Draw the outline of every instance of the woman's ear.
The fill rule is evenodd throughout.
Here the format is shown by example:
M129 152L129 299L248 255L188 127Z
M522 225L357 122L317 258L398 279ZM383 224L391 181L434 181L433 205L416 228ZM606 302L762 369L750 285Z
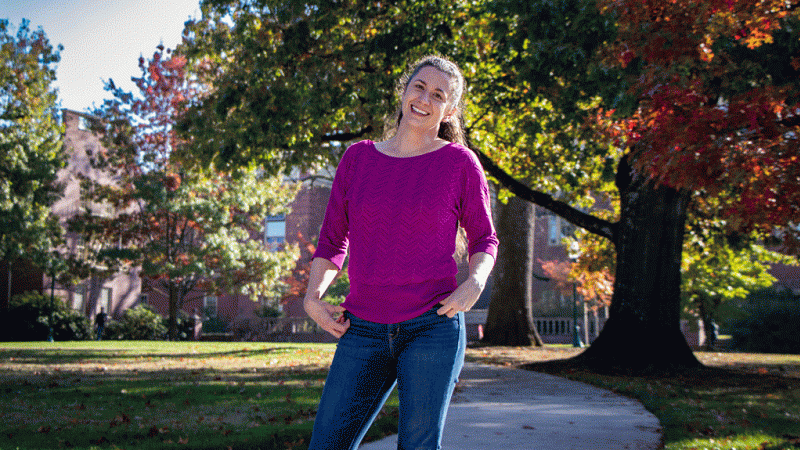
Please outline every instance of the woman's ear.
M449 122L454 115L458 113L458 108L455 106L450 109L450 111L443 117L442 122L443 123Z

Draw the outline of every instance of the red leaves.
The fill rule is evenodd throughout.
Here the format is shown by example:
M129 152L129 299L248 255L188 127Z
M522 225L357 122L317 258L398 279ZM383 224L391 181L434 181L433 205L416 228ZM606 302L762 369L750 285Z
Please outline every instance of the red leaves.
M737 201L727 206L727 215L734 228L749 229L784 225L800 215L800 178L798 173L796 136L800 131L800 120L795 119L800 94L797 81L776 86L771 79L751 79L757 71L742 70L746 63L732 54L737 44L754 49L772 42L772 34L781 28L781 22L797 2L736 0L690 1L600 0L601 11L614 10L619 27L617 41L607 47L605 62L626 68L636 58L643 63L630 77L631 93L638 95L638 108L630 117L617 118L601 111L590 122L610 143L628 147L635 152L634 167L648 173L658 182L674 187L705 191L711 195L732 191ZM790 67L800 71L800 57L792 55ZM728 41L727 45L715 45L715 41ZM756 59L748 64L760 64Z
M175 191L180 187L181 183L181 178L179 174L172 172L166 175L164 179L164 185L167 190L171 192Z

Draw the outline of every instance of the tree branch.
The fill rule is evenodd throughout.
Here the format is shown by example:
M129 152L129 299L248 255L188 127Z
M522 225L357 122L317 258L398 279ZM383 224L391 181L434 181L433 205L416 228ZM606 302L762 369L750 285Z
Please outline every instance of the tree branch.
M558 201L548 194L533 190L507 173L482 152L473 149L485 170L518 197L547 209L575 225L595 234L616 242L618 225L583 212L562 201Z
M338 141L343 142L348 141L362 137L372 132L374 129L372 125L369 125L364 128L358 131L352 132L346 132L338 133L322 136L321 139L322 142L333 142Z

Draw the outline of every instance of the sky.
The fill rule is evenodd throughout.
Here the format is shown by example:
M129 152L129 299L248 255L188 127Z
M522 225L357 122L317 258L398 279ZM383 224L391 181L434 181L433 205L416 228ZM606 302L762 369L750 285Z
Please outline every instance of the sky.
M180 42L184 24L188 19L200 17L199 0L0 0L0 19L8 19L11 31L15 34L22 19L30 20L30 30L43 29L54 48L59 44L63 45L54 85L59 90L60 107L83 112L91 111L93 105L100 106L105 98L112 98L104 89L105 83L109 78L126 91L132 91L136 88L130 79L141 75L138 63L139 56L150 57L161 42L167 48L174 48Z

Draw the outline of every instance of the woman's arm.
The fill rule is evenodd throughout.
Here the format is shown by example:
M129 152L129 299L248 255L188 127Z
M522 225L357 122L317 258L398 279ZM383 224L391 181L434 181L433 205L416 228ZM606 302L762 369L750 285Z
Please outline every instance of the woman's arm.
M484 252L477 252L471 256L469 263L469 276L460 286L443 301L441 302L443 306L436 311L440 315L446 315L452 318L458 311L469 311L477 301L485 286L495 261L493 256Z
M335 306L321 300L322 296L334 279L339 269L334 263L324 258L317 257L312 260L310 271L308 285L303 304L306 313L321 327L329 333L338 338L342 336L350 326L349 321L339 317L345 309L340 306Z

